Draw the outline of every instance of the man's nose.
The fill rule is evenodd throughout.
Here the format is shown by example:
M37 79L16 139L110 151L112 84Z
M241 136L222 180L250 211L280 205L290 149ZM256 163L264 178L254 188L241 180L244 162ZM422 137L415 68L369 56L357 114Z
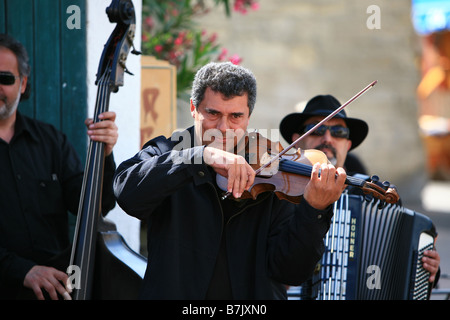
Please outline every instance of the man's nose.
M221 132L225 133L227 129L230 129L230 127L228 123L227 118L226 116L222 116L218 121L217 126L216 126Z
M322 140L325 141L330 141L332 140L332 136L330 130L327 128L323 136L322 135Z

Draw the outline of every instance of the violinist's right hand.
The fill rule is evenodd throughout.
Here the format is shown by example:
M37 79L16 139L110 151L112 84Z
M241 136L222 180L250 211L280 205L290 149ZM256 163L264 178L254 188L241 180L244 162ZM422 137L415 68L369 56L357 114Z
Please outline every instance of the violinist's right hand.
M252 186L255 178L255 172L252 167L248 164L242 156L231 153L212 147L207 146L204 150L203 156L205 163L212 167L216 173L221 175L228 179L227 191L233 194L234 198L240 198L243 192Z

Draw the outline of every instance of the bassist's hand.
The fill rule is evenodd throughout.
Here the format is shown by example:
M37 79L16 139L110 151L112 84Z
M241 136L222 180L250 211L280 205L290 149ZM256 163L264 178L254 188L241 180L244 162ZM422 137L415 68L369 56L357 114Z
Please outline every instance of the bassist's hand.
M88 129L88 135L92 140L105 143L105 155L107 156L111 154L116 143L118 139L118 128L115 122L116 117L116 113L111 111L100 113L98 122L94 123L92 119L86 119L85 123Z
M58 294L62 296L66 300L71 300L71 297L69 293L71 290L64 285L67 284L68 276L67 274L54 268L45 266L35 265L37 266L32 267L26 275L24 281L24 286L32 290L35 294L38 300L45 300L42 290L46 291L52 300L58 300Z

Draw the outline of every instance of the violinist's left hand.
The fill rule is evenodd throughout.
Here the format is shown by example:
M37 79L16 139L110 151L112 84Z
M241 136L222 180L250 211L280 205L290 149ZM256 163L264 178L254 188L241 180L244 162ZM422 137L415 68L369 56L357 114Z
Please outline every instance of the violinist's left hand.
M93 120L89 118L84 121L88 129L87 133L92 140L105 143L105 155L107 156L111 154L116 143L118 139L118 129L115 123L116 113L111 111L103 112L99 116L100 121L93 123Z
M347 175L344 169L340 167L336 169L333 165L316 163L313 167L310 180L305 188L304 199L313 207L319 210L325 209L339 199L343 190L345 189L345 182Z

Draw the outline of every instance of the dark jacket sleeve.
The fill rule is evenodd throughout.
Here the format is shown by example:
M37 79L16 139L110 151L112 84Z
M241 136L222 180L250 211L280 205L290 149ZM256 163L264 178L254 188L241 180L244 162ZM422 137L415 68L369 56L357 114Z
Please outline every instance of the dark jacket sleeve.
M102 213L104 217L105 215L115 207L116 202L113 189L113 181L116 165L114 159L113 152L109 156L105 157L104 175L103 180L102 203Z
M173 193L181 187L195 179L195 173L202 170L207 171L206 165L203 162L203 146L201 146L179 150L172 149L173 145L169 140L162 137L158 137L148 143L140 152L130 159L120 164L116 171L114 179L114 192L119 206L127 213L138 218L143 219L155 209L165 198Z
M11 252L4 248L0 248L0 284L4 285L10 288L17 288L22 286L25 276L28 272L36 263L27 259L21 257ZM0 297L3 298L2 294L5 290L0 290ZM10 297L15 296L12 292Z
M299 285L310 277L317 263L320 259L324 251L324 246L323 239L329 229L331 218L333 214L332 205L324 210L318 210L312 207L303 199L300 203L296 205L282 201L280 208L274 215L272 223L272 230L269 236L267 261L269 273L272 278L282 283L290 285Z

